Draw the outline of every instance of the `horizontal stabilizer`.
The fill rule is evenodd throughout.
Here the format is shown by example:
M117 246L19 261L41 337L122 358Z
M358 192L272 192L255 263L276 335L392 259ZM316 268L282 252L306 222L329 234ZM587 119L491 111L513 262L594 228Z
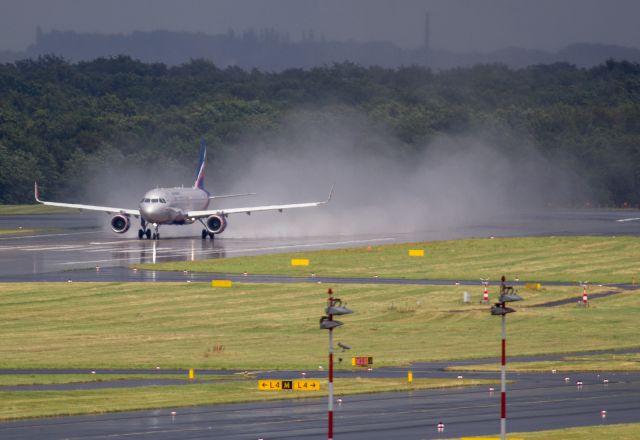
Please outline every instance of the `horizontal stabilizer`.
M286 209L313 207L319 206L327 203L332 199L335 184L331 189L330 193L327 199L322 201L303 203L280 205L273 205L224 209L216 209L196 211L191 211L187 213L187 216L193 218L198 218L207 217L213 215L224 215L241 213L250 214L253 212L272 211L282 211Z

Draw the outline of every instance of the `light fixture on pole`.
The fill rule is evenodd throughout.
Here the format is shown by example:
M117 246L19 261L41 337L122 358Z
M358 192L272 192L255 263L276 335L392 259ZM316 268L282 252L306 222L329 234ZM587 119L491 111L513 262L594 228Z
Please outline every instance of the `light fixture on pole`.
M340 321L334 320L332 315L342 315L354 313L351 309L342 306L342 301L338 298L333 297L332 288L328 290L329 297L327 303L327 307L325 310L326 315L321 317L320 322L320 329L324 329L329 330L329 374L328 397L328 440L333 440L333 329L344 324ZM344 350L349 349L349 347L341 343L337 344Z
M502 339L501 372L501 411L500 424L501 440L506 440L506 314L515 312L514 308L506 307L507 302L521 301L523 299L513 290L513 286L506 286L506 279L503 275L502 280L499 301L492 306L491 311L491 315L496 316L501 316L501 335Z

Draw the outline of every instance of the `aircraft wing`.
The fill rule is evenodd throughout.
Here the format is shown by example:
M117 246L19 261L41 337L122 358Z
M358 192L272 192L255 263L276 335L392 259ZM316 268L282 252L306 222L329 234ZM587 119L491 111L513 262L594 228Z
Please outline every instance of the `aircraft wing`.
M281 212L286 209L313 207L319 206L328 203L332 197L334 188L332 187L329 197L323 201L303 203L279 205L274 205L238 208L205 210L197 211L189 211L187 214L188 217L195 218L207 217L215 214L220 215L224 215L240 213L245 213L249 215L253 212L268 211L274 211L276 210Z
M35 200L39 203L44 205L83 210L104 212L109 214L113 213L116 214L116 213L132 215L137 217L141 215L138 209L131 209L111 207L98 206L92 205L76 204L55 202L44 201L39 198L38 187L36 182L34 188Z
M635 217L637 218L628 218L616 220L618 222L623 222L636 221L640 220L640 217Z

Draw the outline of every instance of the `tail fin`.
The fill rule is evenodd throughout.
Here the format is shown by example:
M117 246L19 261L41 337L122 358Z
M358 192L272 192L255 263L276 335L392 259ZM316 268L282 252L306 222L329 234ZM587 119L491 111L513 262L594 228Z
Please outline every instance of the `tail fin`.
M201 141L200 146L199 162L196 171L196 179L193 187L196 188L204 189L204 174L206 158L206 145L204 137Z

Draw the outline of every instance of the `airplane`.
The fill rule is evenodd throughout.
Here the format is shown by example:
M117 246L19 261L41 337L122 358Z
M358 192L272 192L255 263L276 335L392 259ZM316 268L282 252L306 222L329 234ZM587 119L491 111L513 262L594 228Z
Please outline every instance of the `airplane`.
M302 203L223 209L209 209L209 202L214 199L254 195L253 193L212 196L204 187L204 174L206 158L206 144L203 138L200 145L200 152L195 182L191 188L178 187L172 188L157 188L146 192L141 200L137 209L110 207L90 205L44 201L40 199L36 181L34 185L35 200L44 205L92 211L99 211L114 215L110 222L111 229L116 233L122 234L129 230L132 216L140 219L139 240L144 238L156 240L160 238L159 225L179 225L192 224L197 220L204 226L201 235L203 239L209 238L214 239L215 235L223 233L227 226L227 219L230 214L244 213L249 215L253 212L268 211L277 211L281 212L286 209L314 207L329 203L333 194L333 186L327 199L322 201ZM149 227L153 226L153 234Z

